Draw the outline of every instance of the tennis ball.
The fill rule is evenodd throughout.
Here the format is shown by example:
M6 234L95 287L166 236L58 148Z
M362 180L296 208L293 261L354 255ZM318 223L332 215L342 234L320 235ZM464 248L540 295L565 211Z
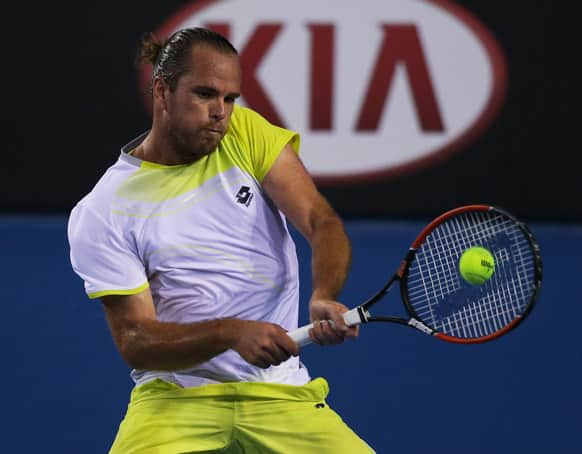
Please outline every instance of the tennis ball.
M481 285L490 279L495 269L495 261L493 256L489 250L479 246L475 246L465 250L461 256L459 262L459 267L460 273L464 280L473 285Z

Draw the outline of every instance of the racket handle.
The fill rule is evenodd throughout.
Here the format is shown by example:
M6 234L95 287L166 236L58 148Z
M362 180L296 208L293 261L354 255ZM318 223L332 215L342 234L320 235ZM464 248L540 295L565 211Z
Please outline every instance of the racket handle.
M309 336L309 330L313 328L314 324L313 323L300 327L287 333L300 347L307 345L312 342L311 338ZM363 323L357 307L344 313L343 316L345 323L349 326L354 326ZM330 320L329 323L333 325L333 321Z

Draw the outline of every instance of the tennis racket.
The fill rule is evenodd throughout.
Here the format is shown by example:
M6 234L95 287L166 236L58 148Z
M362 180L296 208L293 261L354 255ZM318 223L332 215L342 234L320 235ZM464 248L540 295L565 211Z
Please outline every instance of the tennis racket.
M445 341L460 343L482 343L499 337L517 327L531 311L539 294L542 280L542 265L539 246L528 227L506 211L492 206L482 205L468 205L453 209L439 216L426 226L412 244L396 272L377 293L362 304L342 314L346 323L350 326L372 322L384 322L397 323L411 327ZM488 280L480 285L474 285L464 280L459 271L459 260L464 251L473 246L485 247L494 257L494 272ZM397 281L400 285L401 297L407 316L403 318L392 316L375 315L371 311L386 295ZM310 343L309 330L314 326L309 324L288 333L301 347Z

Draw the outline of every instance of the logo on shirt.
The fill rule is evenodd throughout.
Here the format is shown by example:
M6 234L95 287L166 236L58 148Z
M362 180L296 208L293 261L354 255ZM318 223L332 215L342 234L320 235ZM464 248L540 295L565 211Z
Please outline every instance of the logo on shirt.
M241 204L243 204L248 207L250 204L252 200L253 196L253 194L248 186L241 186L241 187L236 195L237 202Z

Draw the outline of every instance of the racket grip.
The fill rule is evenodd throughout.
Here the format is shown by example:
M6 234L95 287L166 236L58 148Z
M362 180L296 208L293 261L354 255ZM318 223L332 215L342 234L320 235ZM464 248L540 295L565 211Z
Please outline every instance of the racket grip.
M314 324L312 322L311 324L300 327L287 333L300 347L313 343L309 335L309 330L313 328ZM345 323L349 326L354 326L362 323L361 317L358 311L358 308L354 308L344 313L343 316ZM333 325L333 321L330 320L329 323Z

